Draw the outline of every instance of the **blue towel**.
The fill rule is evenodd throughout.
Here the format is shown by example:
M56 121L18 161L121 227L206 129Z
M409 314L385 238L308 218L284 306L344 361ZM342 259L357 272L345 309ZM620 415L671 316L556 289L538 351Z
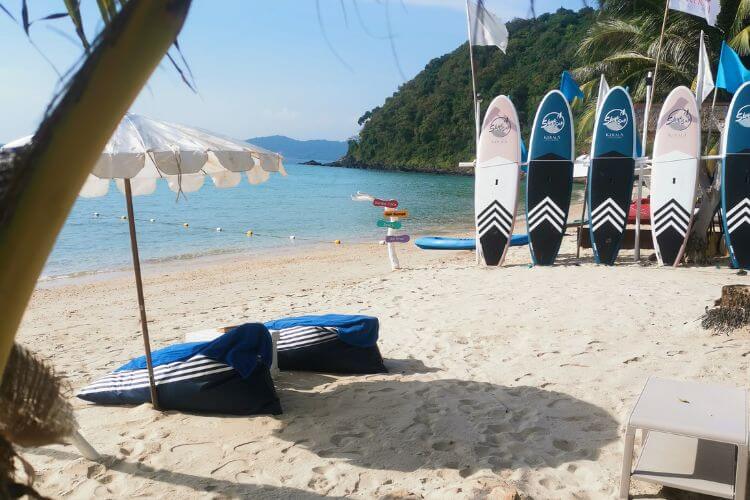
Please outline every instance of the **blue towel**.
M179 361L184 361L199 354L231 366L244 378L249 377L255 369L258 361L270 367L272 362L272 342L270 334L264 325L257 323L249 323L237 327L212 341L177 344L157 350L152 353L153 366L158 366ZM146 356L141 356L120 367L115 371L137 370L146 368Z
M376 344L378 338L379 324L377 317L358 315L326 314L328 315L306 316L285 318L268 322L264 325L270 330L281 330L294 327L305 326L331 327L336 329L340 339L348 344L359 347L370 347Z

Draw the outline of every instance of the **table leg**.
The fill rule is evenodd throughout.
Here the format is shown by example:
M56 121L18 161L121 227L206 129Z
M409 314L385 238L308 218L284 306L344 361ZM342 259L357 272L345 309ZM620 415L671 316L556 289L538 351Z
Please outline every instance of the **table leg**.
M99 454L87 441L78 431L75 431L71 437L70 435L71 444L73 444L86 459L93 461L97 461L101 459Z
M278 342L280 338L280 330L274 330L272 334L272 365L270 371L272 378L277 378L280 374L280 369L278 363Z
M620 488L620 499L628 499L629 495L629 491L632 468L632 462L635 432L635 428L628 425L626 429L624 450L623 453L623 459Z
M738 446L737 449L738 454L737 457L737 466L735 484L735 500L745 500L746 498L747 470L748 471L748 446Z

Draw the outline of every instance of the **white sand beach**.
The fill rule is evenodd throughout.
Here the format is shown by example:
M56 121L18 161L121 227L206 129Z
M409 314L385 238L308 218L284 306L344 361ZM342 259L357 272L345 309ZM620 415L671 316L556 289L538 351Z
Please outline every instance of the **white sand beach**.
M593 265L589 251L576 263L573 238L567 238L557 266L530 268L527 247L511 249L507 263L497 270L475 266L473 253L425 252L410 244L399 247L403 270L390 272L384 247L373 244L331 246L272 257L241 256L212 261L188 261L145 269L145 291L154 349L182 340L185 332L246 321L262 321L284 316L333 312L370 314L381 318L380 348L391 373L371 376L338 376L283 372L276 382L285 414L247 418L160 413L145 405L133 408L100 408L72 398L84 436L106 457L101 465L87 461L70 445L26 450L23 455L36 468L38 489L50 497L83 498L169 497L174 498L314 498L320 496L367 498L501 498L516 491L521 498L613 498L618 488L623 446L623 423L648 375L749 386L750 336L746 330L725 337L702 330L697 319L719 294L722 285L749 281L726 267L668 268L631 264L631 252L624 252L617 267ZM48 284L35 292L17 340L45 357L75 390L143 352L132 277L125 275ZM683 498L677 493L634 481L631 492L642 498Z

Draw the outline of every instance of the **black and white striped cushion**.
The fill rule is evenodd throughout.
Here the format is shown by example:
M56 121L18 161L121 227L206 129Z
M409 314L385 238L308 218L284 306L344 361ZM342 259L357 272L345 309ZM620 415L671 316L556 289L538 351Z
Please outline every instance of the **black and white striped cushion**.
M277 330L269 330L273 333L278 333L278 340L277 347L279 368L285 371L289 370L310 371L326 373L358 374L382 373L387 371L385 367L377 345L366 347L353 346L340 339L337 327L313 326L295 326Z
M159 366L154 368L154 378L157 386L169 383L199 379L205 376L234 370L231 366L211 359L200 354L185 361L180 361ZM128 391L149 387L148 371L146 369L115 372L89 385L79 392L81 396L103 392L120 391Z
M338 329L331 327L309 326L298 326L275 331L271 329L271 333L278 332L279 336L277 347L277 351L283 351L313 346L333 341L338 338Z

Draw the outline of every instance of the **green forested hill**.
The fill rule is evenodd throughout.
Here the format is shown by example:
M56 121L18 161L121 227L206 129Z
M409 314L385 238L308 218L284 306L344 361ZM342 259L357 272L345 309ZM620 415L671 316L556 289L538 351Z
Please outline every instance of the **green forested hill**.
M452 52L433 60L415 78L401 86L383 105L365 113L359 120L364 125L357 139L350 141L348 153L342 163L367 167L432 171L456 171L458 162L471 160L473 156L473 134L471 76L467 43ZM594 9L584 9L578 12L561 9L553 14L547 14L531 20L517 19L508 24L510 42L506 55L494 47L474 47L479 92L483 102L483 111L495 95L508 94L517 108L522 126L526 132L542 95L558 86L561 72L576 67L575 53L584 34L594 21Z

